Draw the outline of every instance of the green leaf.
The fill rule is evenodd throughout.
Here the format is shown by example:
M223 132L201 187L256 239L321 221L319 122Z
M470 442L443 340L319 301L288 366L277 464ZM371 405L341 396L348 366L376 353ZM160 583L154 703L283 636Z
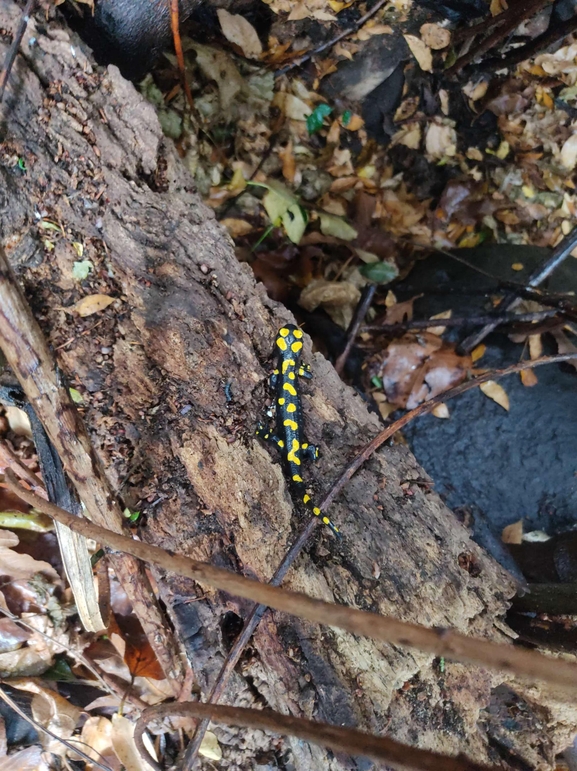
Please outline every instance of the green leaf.
M303 236L308 220L305 210L300 205L298 200L285 186L278 182L272 181L266 186L268 190L263 199L263 205L274 227L282 224L289 239L294 243L298 244Z
M346 128L350 121L352 116L352 112L350 110L346 110L343 114L341 119L342 121L342 126Z
M375 388L382 389L383 387L383 379L377 376L373 376L371 379L371 383Z
M63 658L58 657L52 667L49 668L42 676L43 679L52 681L63 682L74 682L78 680L67 661Z
M354 240L357 236L358 232L342 218L323 212L319 212L320 224L322 234L331 236L348 241Z
M128 520L131 525L137 522L141 515L141 511L132 511L128 508L125 508L123 512L123 516Z
M274 226L280 225L283 215L292 207L298 204L298 200L285 186L280 183L272 180L268 185L262 185L268 188L267 192L264 196L262 201L265 209L270 219Z
M83 260L74 262L73 266L72 273L73 278L79 281L85 280L88 276L94 269L93 263L89 260Z
M328 117L334 109L327 104L321 103L315 107L312 113L306 119L308 134L311 135L317 132L322 128L325 117Z
M395 264L388 262L376 262L378 263L367 264L360 266L359 271L368 280L378 284L387 284L396 278L399 273Z
M73 402L80 405L84 404L84 400L82 394L77 390L73 388L69 388L69 392Z

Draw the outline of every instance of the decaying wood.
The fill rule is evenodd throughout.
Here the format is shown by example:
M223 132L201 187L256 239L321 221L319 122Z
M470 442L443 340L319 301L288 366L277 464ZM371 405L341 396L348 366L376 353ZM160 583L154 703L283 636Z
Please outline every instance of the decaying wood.
M295 513L278 463L253 435L267 401L266 381L274 332L290 316L255 285L249 267L236 262L231 243L194 192L194 182L161 132L155 113L113 69L95 71L78 41L50 25L46 35L32 27L17 61L2 114L0 237L63 371L86 401L84 418L113 489L147 517L141 537L168 550L267 581L291 541ZM506 643L509 633L500 621L514 588L507 574L476 546L431 488L429 481L405 447L383 447L351 481L330 512L345 536L339 544L322 527L283 585L315 597ZM408 651L289 617L278 611L266 613L224 696L227 703L239 706L265 705L277 711L384 733L412 745L490 763L499 757L493 712L482 710L499 698L507 676L455 663L440 667L431 654ZM379 421L319 354L311 357L309 342L304 347L315 376L304 397L307 433L322 449L321 461L306 472L319 497L361 446L379 431ZM206 694L251 603L154 570L159 593L187 650L200 690ZM266 752L282 767L289 761L298 769L351 769L352 760L302 742L234 728L215 727L230 767L249 768ZM519 752L531 767L551 768L557 739L553 709L536 690L524 712L547 717L521 725L517 739L507 738L509 756ZM84 319L65 311L84 296L97 292L118 298L104 312ZM71 277L79 242L95 270L82 285ZM0 27L15 28L19 9L9 0L0 0ZM47 221L58 224L60 234L41 226ZM19 156L26 160L26 177L17 165ZM29 48L30 33L39 41Z
M58 378L55 364L51 359L42 334L23 295L7 260L4 250L0 246L0 347L13 372L17 376L37 414L47 413L59 420L58 408L74 412L76 411L68 392ZM83 627L89 632L102 632L108 627L101 615L88 546L86 539L58 523L55 528L65 569ZM61 437L60 450L67 438ZM47 403L42 410L40 404L43 400Z

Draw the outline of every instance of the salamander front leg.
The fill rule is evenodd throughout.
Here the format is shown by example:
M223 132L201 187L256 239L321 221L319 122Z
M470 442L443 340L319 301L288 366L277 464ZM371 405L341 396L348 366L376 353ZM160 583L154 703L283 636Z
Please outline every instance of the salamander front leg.
M278 437L273 433L263 424L259 423L257 427L255 432L256 436L274 445L282 450L285 445L283 440Z

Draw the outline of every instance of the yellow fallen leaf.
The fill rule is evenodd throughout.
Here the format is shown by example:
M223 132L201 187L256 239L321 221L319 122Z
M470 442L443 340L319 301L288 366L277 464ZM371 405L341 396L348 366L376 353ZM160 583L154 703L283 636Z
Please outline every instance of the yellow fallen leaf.
M404 37L411 52L417 61L420 67L424 71L432 71L432 53L430 48L419 38L413 35L409 35L405 34Z
M523 263L517 262L512 264L511 268L516 271L521 271L525 268L524 267Z
M542 338L540 334L536 335L530 335L528 339L529 347L529 351L530 359L534 361L542 356L543 352L543 347Z
M70 309L77 313L82 317L86 317L102 310L109 306L113 302L115 298L102 294L95 294L86 296L73 305Z
M474 363L481 359L484 355L486 351L486 345L481 342L471 353L471 357L472 363Z
M538 383L538 379L533 369L529 369L520 371L520 376L522 383L525 387L532 387Z
M487 382L480 384L479 388L486 396L490 398L506 410L508 411L510 407L509 398L506 392L501 385L491 380L487 381Z
M446 326L434 326L427 328L427 332L428 332L434 335L441 336L446 330ZM447 319L451 318L452 314L452 310L449 310L436 314L430 317L432 319Z
M442 419L449 419L450 415L448 408L446 404L442 403L435 406L432 413L435 417Z

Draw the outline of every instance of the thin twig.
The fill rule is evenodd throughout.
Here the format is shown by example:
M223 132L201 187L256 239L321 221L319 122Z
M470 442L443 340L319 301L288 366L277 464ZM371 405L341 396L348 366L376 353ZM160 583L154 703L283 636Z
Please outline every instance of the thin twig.
M474 387L488 379L492 379L535 366L537 361L541 363L550 363L551 358L557 361L567 361L566 357L549 357L547 361L540 360L524 362L507 370L495 371L473 381L458 386L421 405L394 423L378 435L373 442L380 439L369 454L364 454L367 448L348 466L344 473L351 472L345 481L342 476L329 491L320 504L322 510L328 508L342 489L344 485L376 449L401 428L413 419L432 410L436 404ZM207 697L207 702L216 702L221 698L227 683L245 647L254 633L268 607L260 603L251 610L239 635L229 653ZM270 582L271 586L279 586L290 568L308 541L320 521L318 517L312 517L300 533L293 545L282 561ZM204 719L199 722L194 735L186 750L182 771L191 771L210 721L209 719Z
M391 324L374 324L362 326L362 331L381 332L391 334L402 332L412 329L425 329L439 327L455 327L493 323L497 325L536 322L555 316L560 312L554 309L523 314L507 314L491 315L487 314L480 316L459 317L439 319L434 318L413 320Z
M167 0L170 8L171 29L173 38L173 43L182 87L191 110L194 110L194 100L186 76L186 71L180 31L179 10L179 5L178 0Z
M547 364L560 363L577 357L576 353L544 357L534 360L524 361L500 370L492 370L441 393L408 412L382 431L373 440L369 441L352 462L348 465L343 473L332 487L320 506L324 510L331 505L351 478L376 450L395 433L417 417L432 412L436 406L472 389L483 383L539 366Z
M536 288L558 268L577 246L577 226L555 247L551 253L530 275L527 284L532 289ZM472 350L495 328L495 324L489 323L482 330L467 337L459 347L460 351L467 353ZM513 309L519 302L518 297L512 294L507 294L495 308L507 311Z
M573 16L572 18L564 22L555 24L550 27L543 33L532 40L527 44L513 50L505 56L501 58L495 57L487 59L479 64L477 68L480 72L499 70L512 67L537 55L543 51L556 44L560 44L565 38L577 31L577 16Z
M376 284L369 284L364 287L350 324L346 332L346 344L344 349L337 359L335 365L336 372L341 376L347 360L356 338L360 327L371 305L377 286Z
M300 593L271 586L212 565L178 555L169 554L165 550L107 530L85 519L78 518L22 488L13 472L7 468L6 480L10 489L21 498L71 529L108 546L112 549L156 565L168 571L229 594L257 602L317 624L340 628L345 631L395 645L415 648L431 654L536 680L541 680L556 687L557 691L574 695L577 691L577 665L571 662L552 659L535 651L471 637L448 628L430 628L379 614L324 601ZM577 353L524 363L534 365L577 358Z
M453 77L477 58L498 44L512 32L522 21L531 16L536 14L552 1L550 0L522 0L510 8L510 16L492 32L475 46L472 46L470 50L462 56L449 68L445 72L445 76L449 78Z
M5 91L8 81L11 72L21 43L29 21L30 16L34 10L36 5L36 0L28 0L21 17L19 25L14 37L12 44L6 56L0 79L0 104L3 100Z
M463 757L448 757L432 751L415 748L386 737L377 736L354 729L321 723L268 710L221 706L193 702L184 704L164 704L146 709L137 722L134 733L136 745L143 758L156 769L160 771L160 767L151 756L143 740L143 735L149 722L166 720L177 716L200 719L298 737L299 739L329 748L334 752L338 751L369 758L404 769L409 768L425 771L488 771L497 768L478 764Z
M335 37L295 60L276 72L275 76L283 75L296 68L299 68L315 56L332 47L345 38L356 32L386 4L390 0L378 0L375 5L356 22L350 27L340 33Z
M29 484L35 492L46 495L45 488L41 479L23 463L19 457L15 454L5 442L0 442L0 463L13 469L18 476Z

